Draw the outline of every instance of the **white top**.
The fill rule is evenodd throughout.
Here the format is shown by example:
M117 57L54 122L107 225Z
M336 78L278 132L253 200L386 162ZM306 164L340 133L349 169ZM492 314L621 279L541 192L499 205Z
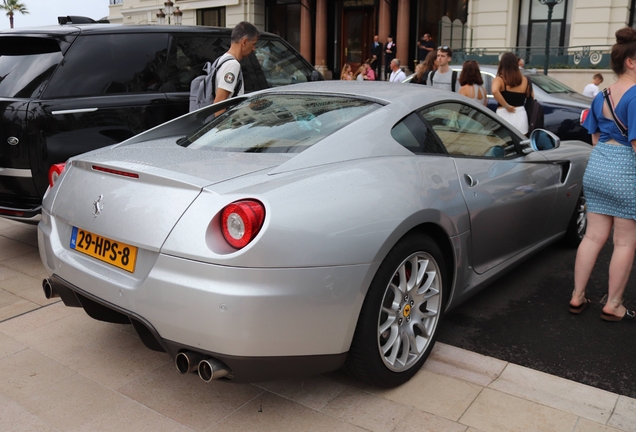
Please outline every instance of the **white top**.
M216 89L221 88L227 91L232 95L233 95L241 70L240 64L231 54L225 53L220 57L219 63L223 62L227 57L231 57L232 60L225 61L217 71L216 80ZM244 80L242 80L238 95L244 94Z
M469 98L478 102L482 102L483 104L483 101L486 97L486 92L483 86L476 84L472 85L473 91L473 96Z
M357 81L364 81L364 76L363 74L359 74L356 78Z
M406 77L405 73L400 69L396 71L391 72L389 80L391 82L396 82L400 83L404 81Z
M599 93L599 87L592 83L589 83L585 88L582 94L585 96L593 98Z

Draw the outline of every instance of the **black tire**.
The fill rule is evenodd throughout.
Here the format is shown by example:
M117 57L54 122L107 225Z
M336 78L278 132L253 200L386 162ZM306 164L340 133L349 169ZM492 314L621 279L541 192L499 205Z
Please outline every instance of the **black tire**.
M400 240L389 253L380 266L370 286L361 310L345 367L346 371L357 378L376 386L393 387L405 383L420 369L432 350L444 310L444 296L448 284L444 259L439 247L430 237L422 234L414 234ZM410 269L417 268L414 276ZM422 275L418 282L418 274Z
M568 246L575 248L578 247L585 235L587 224L587 216L586 199L582 190L581 191L571 218L568 224L567 230L564 239L564 243Z

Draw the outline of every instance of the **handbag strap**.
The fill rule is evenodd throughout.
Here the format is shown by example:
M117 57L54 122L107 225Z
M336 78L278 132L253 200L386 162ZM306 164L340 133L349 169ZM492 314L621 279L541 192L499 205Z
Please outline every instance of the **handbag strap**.
M627 128L620 120L615 113L613 100L611 96L611 92L609 87L602 91L604 99L607 104L612 117L615 124L623 137L627 138Z

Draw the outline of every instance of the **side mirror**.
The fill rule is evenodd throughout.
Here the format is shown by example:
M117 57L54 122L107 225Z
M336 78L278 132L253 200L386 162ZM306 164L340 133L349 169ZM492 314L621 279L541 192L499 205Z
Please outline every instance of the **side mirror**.
M560 146L560 140L557 136L550 132L546 130L542 129L536 129L531 132L529 139L530 145L534 151L541 151L555 149Z
M323 81L324 79L323 75L318 71L317 70L313 70L311 74L311 81Z

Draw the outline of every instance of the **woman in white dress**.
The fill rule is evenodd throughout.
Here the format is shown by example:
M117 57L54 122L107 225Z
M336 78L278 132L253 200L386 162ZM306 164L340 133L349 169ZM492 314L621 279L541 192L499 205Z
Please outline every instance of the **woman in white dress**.
M523 75L519 69L517 56L511 52L502 54L497 72L497 76L493 81L492 88L492 92L499 105L496 112L499 116L503 118L519 130L522 134L527 134L529 128L527 114L524 106L528 89L528 79ZM530 95L534 98L534 92Z

